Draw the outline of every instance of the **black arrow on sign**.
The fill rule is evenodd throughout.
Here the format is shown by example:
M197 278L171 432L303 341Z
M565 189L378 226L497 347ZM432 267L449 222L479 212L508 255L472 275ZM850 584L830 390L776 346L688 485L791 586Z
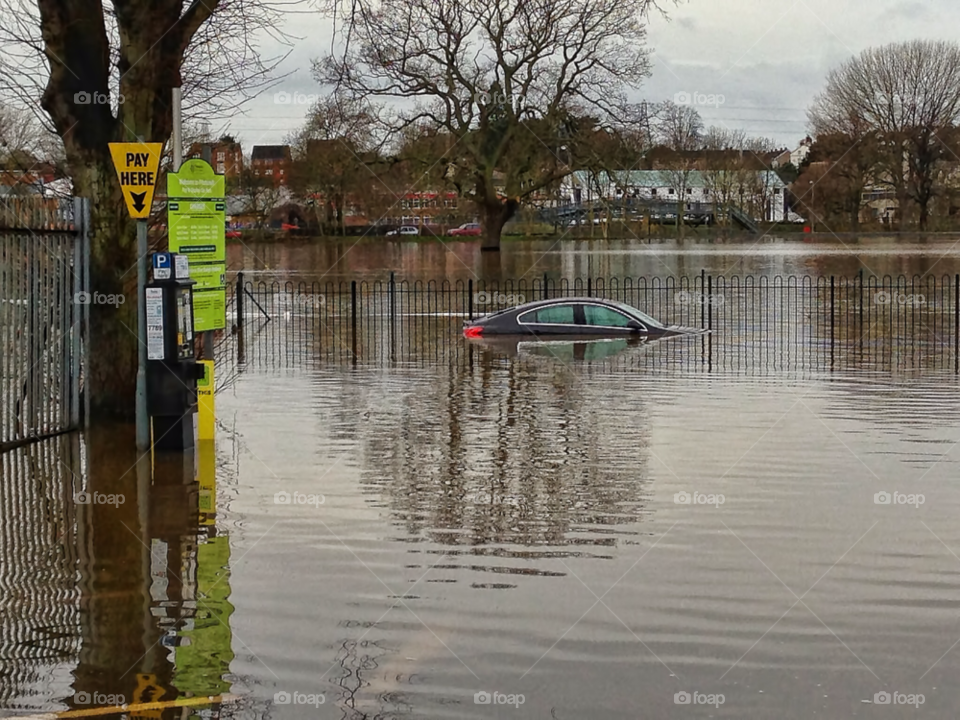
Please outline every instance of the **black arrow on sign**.
M133 203L133 208L138 212L142 211L145 206L144 199L145 201L146 191L140 193L135 193L131 192L131 196Z

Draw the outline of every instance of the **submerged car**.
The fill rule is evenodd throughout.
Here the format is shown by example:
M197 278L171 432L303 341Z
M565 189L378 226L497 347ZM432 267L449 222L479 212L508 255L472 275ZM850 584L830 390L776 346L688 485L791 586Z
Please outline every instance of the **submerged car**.
M477 338L498 335L574 336L586 338L600 336L613 337L634 335L651 338L687 334L700 334L701 330L676 326L667 326L633 307L623 303L595 298L577 297L537 301L506 309L477 319L464 321L463 335L469 338Z

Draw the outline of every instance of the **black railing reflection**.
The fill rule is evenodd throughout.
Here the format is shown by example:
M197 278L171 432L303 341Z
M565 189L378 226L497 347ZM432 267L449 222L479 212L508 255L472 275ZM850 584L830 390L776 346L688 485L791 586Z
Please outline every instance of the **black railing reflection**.
M708 335L679 342L655 343L633 357L638 366L669 364L733 371L859 368L922 368L958 370L960 331L960 275L899 277L785 276L721 276L614 278L524 278L514 281L407 281L394 278L375 281L309 282L260 275L252 281L238 272L228 300L231 330L220 349L220 362L239 367L292 367L333 362L420 364L466 362L477 349L461 338L462 321L529 301L561 297L596 297L625 302L664 322L711 331Z

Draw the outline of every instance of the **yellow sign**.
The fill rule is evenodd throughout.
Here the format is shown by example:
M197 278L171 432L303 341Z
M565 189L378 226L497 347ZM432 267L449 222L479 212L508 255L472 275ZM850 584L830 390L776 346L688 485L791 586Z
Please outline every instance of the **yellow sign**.
M198 440L215 440L215 412L214 389L214 360L200 360L204 367L204 377L197 382L198 415L197 427L198 431Z
M148 218L151 210L155 187L157 180L160 157L162 152L162 143L110 143L109 145L114 165L117 172L124 198L131 218L138 219Z

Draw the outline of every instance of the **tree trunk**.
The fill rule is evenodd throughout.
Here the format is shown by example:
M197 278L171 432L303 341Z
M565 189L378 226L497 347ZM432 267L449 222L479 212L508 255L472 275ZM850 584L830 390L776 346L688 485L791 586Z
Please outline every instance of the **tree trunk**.
M91 164L75 176L77 194L91 199L91 221L90 288L91 293L124 296L123 304L115 305L90 303L90 321L85 388L85 396L90 406L91 417L101 420L133 421L135 414L135 393L138 362L138 321L136 228L134 222L129 220L116 180L115 169L108 163Z
M502 231L503 227L516 211L518 204L515 200L511 199L504 202L498 201L485 204L481 209L483 217L481 251L499 251Z

